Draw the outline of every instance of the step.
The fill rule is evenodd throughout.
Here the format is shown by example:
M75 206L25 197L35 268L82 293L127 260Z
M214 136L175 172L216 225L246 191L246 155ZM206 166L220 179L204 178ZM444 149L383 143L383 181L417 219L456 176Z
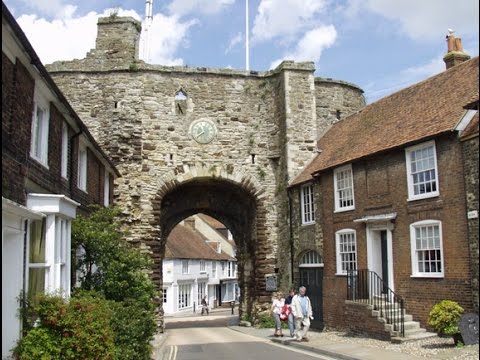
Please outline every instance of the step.
M397 335L392 334L391 341L393 343L399 344L407 342L417 341L429 338L437 337L439 336L435 333L429 332L425 331L407 335L407 333L405 337L401 337Z
M415 321L405 321L404 324L404 330L406 335L408 331L409 332L413 332L417 330L421 331L425 331L425 329L421 330L423 328L420 328L420 323ZM385 330L388 332L393 332L394 330L393 324L385 324Z

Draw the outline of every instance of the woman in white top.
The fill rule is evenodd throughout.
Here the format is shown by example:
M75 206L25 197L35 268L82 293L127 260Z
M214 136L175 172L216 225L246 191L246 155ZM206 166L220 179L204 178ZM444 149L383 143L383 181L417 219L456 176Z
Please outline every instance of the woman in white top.
M280 317L285 301L283 294L279 293L278 292L278 297L274 298L271 309L275 322L275 332L274 336L278 337L279 336L283 337L281 326L281 322Z

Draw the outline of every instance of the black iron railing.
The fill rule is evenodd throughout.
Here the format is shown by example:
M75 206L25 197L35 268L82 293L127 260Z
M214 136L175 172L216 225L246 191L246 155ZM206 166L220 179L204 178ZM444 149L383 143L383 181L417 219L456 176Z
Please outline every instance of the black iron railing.
M374 311L379 311L379 315L385 319L386 323L392 325L392 330L398 333L398 336L405 337L404 315L405 311L404 304L404 300L399 296L393 292L377 273L365 269L360 270L349 270L347 273L347 299L351 301L368 304L372 306Z

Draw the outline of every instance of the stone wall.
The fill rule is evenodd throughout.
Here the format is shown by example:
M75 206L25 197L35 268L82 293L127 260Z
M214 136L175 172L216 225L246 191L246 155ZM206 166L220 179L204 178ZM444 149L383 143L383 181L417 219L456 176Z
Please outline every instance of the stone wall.
M242 237L238 262L242 286L242 295L258 305L244 304L241 311L260 311L271 301L271 293L265 292L265 275L277 273L283 291L291 284L290 237L287 185L316 154L317 126L317 91L323 83L315 85L313 63L284 62L272 71L263 72L153 65L136 60L136 45L126 42L124 48L115 48L110 57L108 34L127 31L123 38L138 43L138 28L130 18L122 18L125 24L119 24L119 18L104 18L99 20L97 47L88 53L85 59L50 64L47 68L60 88L97 140L110 156L122 175L115 183L115 200L123 208L125 221L130 231L129 240L151 253L157 263L152 276L161 288L162 277L160 264L165 240L171 225L195 211L209 212L231 229L243 229L234 234L235 239ZM217 132L215 138L206 145L196 142L191 133L192 122L204 118L214 124ZM232 209L220 208L227 198L238 193L242 193L256 205L244 204L244 216ZM359 97L350 104L362 104L361 91L345 85L344 98ZM191 201L186 198L187 188L193 194L202 193L202 186L209 191ZM176 209L171 206L171 194L178 194ZM335 92L339 94L343 85L336 82ZM187 99L175 98L181 92ZM342 101L343 108L348 108L348 102Z
M478 217L479 203L479 138L477 132L476 136L467 139L462 143L463 147L463 154L465 173L465 181L467 216L468 233L470 256L472 272L473 304L475 313L478 313L479 309L479 221ZM477 213L476 217L474 214L475 210ZM473 215L468 216L468 212Z

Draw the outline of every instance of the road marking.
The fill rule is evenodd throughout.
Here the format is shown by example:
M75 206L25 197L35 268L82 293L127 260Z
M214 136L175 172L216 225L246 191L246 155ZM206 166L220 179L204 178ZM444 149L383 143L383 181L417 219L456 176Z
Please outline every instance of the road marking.
M169 355L168 360L175 360L176 358L178 349L176 345L172 345L170 348L170 352Z

